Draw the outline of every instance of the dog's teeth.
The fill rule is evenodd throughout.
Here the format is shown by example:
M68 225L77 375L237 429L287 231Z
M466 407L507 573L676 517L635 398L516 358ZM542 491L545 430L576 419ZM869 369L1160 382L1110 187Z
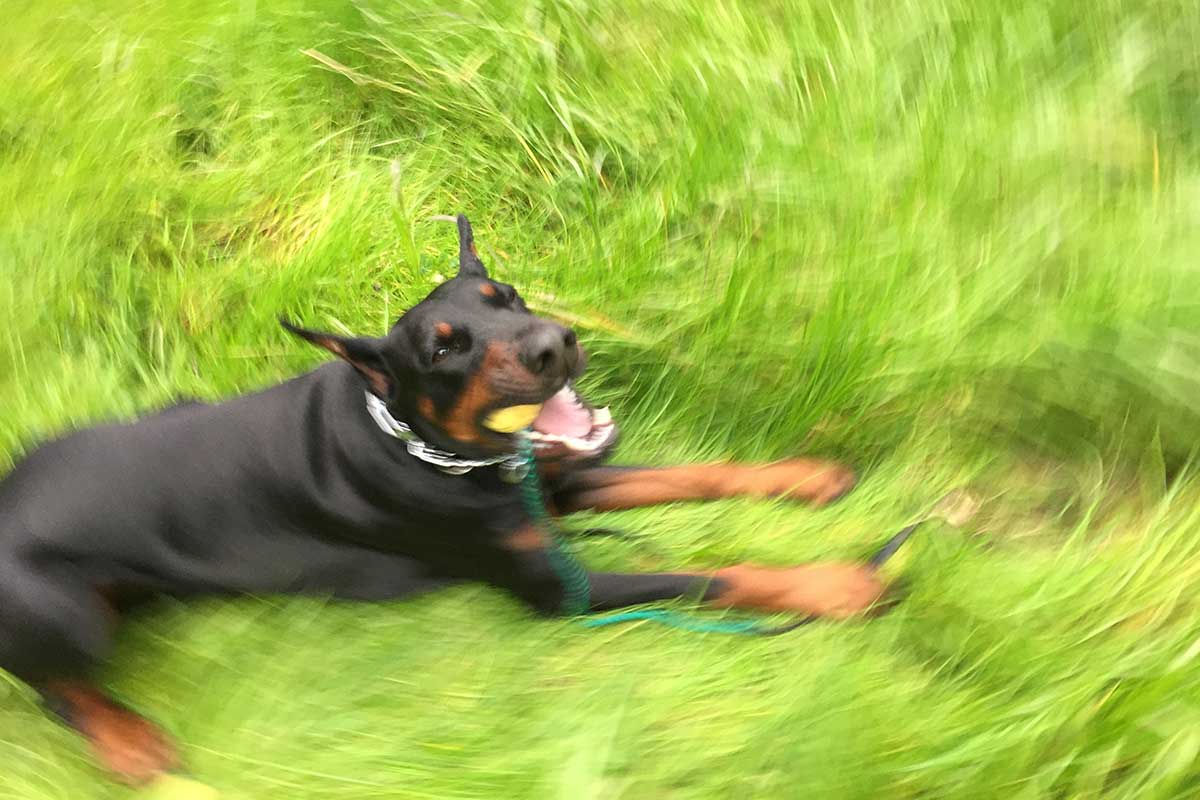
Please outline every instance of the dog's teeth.
M531 440L538 441L544 439L543 435L539 432L531 429L526 433Z
M593 424L597 426L606 425L612 423L612 417L608 407L596 409L592 412Z
M567 437L562 442L570 449L577 452L587 451L592 449L592 448L587 441L573 437Z

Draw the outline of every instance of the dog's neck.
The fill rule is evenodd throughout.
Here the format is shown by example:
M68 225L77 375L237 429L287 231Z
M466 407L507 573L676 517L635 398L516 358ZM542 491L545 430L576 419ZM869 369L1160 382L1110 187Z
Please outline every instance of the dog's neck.
M433 466L445 474L462 475L474 469L499 465L501 477L507 482L518 484L531 467L530 460L520 453L510 453L482 459L471 459L437 448L421 439L409 425L393 416L382 399L369 391L365 393L368 413L383 432L402 441L410 455Z

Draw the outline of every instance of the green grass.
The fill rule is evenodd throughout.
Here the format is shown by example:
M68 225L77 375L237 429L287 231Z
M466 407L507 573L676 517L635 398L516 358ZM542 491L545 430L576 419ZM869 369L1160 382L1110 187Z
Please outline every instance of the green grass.
M157 405L180 393L221 398L307 369L319 357L277 328L279 313L338 330L377 333L453 267L453 228L430 217L466 210L494 274L519 286L540 312L574 321L592 354L588 394L613 406L626 430L621 459L773 458L807 451L847 458L864 472L858 491L828 511L744 501L633 512L599 519L634 535L581 545L589 564L633 569L711 567L746 559L775 563L861 555L954 486L972 486L984 507L964 531L935 527L914 544L909 602L871 624L823 625L772 640L703 636L638 625L598 631L535 619L498 591L468 586L404 604L347 605L271 597L169 605L124 629L107 684L177 735L193 772L231 798L1193 797L1200 792L1200 484L1192 467L1200 407L1200 12L1194 4L1099 2L633 0L629 2L181 2L9 2L0 32L0 461L11 462L38 436ZM125 798L92 767L78 738L43 717L26 688L0 680L0 797Z

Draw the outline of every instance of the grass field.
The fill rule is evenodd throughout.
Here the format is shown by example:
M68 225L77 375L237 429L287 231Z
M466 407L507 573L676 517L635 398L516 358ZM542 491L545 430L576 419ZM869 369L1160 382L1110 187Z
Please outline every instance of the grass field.
M934 525L913 546L910 599L890 616L867 624L820 625L774 640L705 636L639 625L593 631L532 617L500 592L469 586L411 602L363 606L269 597L168 605L125 629L106 684L178 736L192 772L230 798L1180 798L1200 796L1200 486L1194 463L1200 404L1200 6L1165 2L634 0L622 3L541 1L8 2L0 42L0 470L40 436L192 395L219 398L309 369L320 357L278 329L279 313L331 329L376 334L452 267L454 228L430 217L465 210L494 274L519 286L538 311L573 322L592 354L587 393L612 406L626 433L619 458L661 462L816 453L848 459L864 478L854 495L824 511L763 502L725 502L583 519L627 530L631 537L580 543L592 566L643 569L857 557L958 485L977 493L982 509L963 530ZM0 797L76 800L128 796L93 768L78 738L44 717L26 687L0 679Z

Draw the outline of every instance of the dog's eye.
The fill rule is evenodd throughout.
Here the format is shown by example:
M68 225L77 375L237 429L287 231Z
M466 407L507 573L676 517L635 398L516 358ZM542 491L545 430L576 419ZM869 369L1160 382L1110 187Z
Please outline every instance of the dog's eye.
M439 347L433 352L431 360L433 364L441 363L449 354L451 350L447 347Z
M510 287L506 287L504 297L506 305L510 308L514 308L518 310L527 310L527 307L514 288Z

